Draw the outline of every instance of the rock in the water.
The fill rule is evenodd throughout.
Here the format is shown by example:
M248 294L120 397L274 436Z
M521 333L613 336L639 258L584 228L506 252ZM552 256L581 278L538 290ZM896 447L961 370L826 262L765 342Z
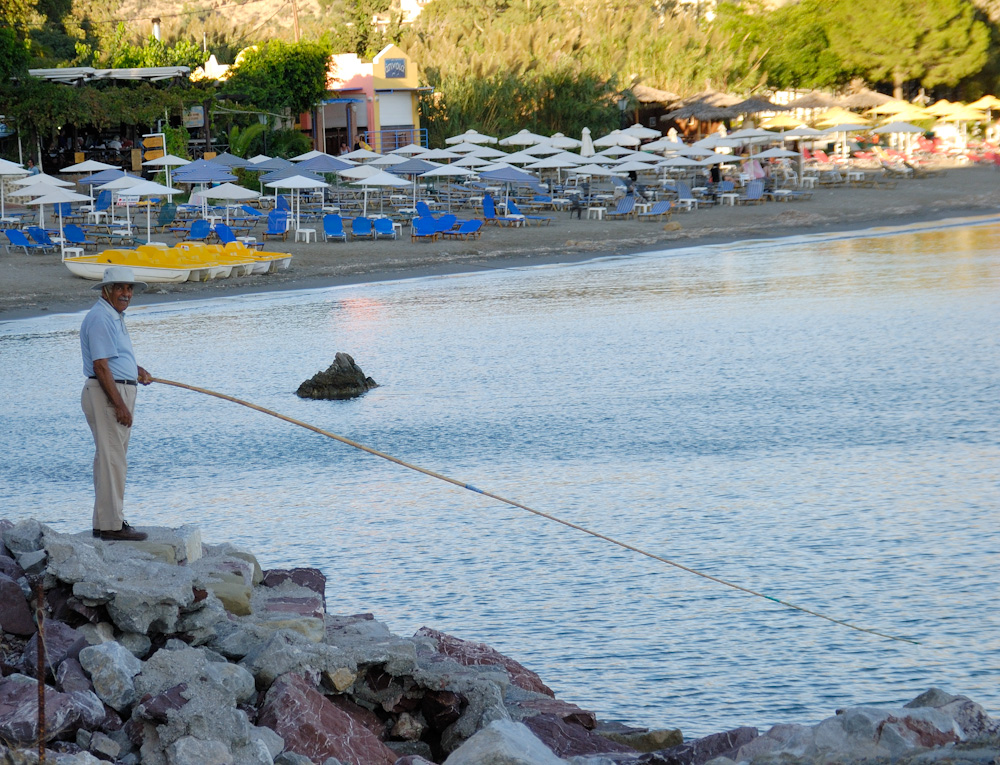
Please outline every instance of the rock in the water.
M341 400L355 398L378 385L371 377L367 377L349 354L337 352L334 363L326 370L318 373L301 384L297 391L298 397L325 400Z

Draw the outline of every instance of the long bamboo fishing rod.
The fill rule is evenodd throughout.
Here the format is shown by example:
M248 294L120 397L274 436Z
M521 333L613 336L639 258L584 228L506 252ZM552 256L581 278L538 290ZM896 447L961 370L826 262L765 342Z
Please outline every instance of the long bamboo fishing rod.
M350 439L253 403L218 392L184 383L154 377L151 381L200 393L241 405L314 432L414 471L490 498L576 530L652 559L730 588L833 623L857 631L896 641L919 645L918 641L862 627L768 595L698 570L550 514L450 477L405 461Z

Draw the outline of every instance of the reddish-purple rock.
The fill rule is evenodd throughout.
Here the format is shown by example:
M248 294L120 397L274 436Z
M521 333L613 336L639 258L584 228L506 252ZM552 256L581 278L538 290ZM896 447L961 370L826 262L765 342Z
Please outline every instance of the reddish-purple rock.
M673 747L643 755L635 761L644 765L702 765L710 760L720 756L735 759L738 749L758 737L758 729L750 727L743 727L712 735Z
M398 756L387 747L363 724L338 707L297 675L285 675L274 682L267 693L258 718L258 725L269 727L284 739L286 750L308 757L316 762L322 762L333 756L347 765L393 765Z
M544 684L539 676L516 661L500 653L487 645L463 640L427 627L421 627L415 635L419 637L430 637L436 641L439 653L467 666L485 665L502 667L507 671L513 684L524 689L554 697L554 692Z
M588 730L594 729L597 724L596 715L592 712L581 708L574 704L553 698L535 698L518 702L517 706L527 714L534 715L548 715L556 717L568 723L581 726Z
M6 678L0 681L0 739L28 744L32 743L38 738L38 685L33 682L27 682L20 678ZM78 692L66 694L46 686L45 693L45 740L50 741L72 727L95 727L104 717L103 705L95 695Z
M59 664L56 673L56 681L60 689L65 692L74 691L93 691L93 686L89 678L84 671L78 660L74 658L68 658Z
M183 695L187 688L187 683L181 683L156 695L146 694L137 705L133 713L133 718L159 724L166 724L168 720L167 712L181 709L189 701Z
M4 554L0 554L0 573L5 575L16 581L26 574L16 560Z
M67 658L77 658L81 650L89 645L83 635L77 630L61 622L53 620L43 621L46 666L51 667L56 667ZM26 674L34 676L37 665L37 652L38 638L35 634L25 646L24 657L24 667Z
M36 631L36 626L33 620L31 609L20 587L15 580L4 574L0 573L0 628L4 632L22 636L33 635Z
M557 755L564 758L594 754L613 753L635 753L633 748L612 741L592 732L581 725L568 722L553 714L542 714L524 719L523 723L550 749Z
M448 691L430 691L424 694L421 704L421 710L425 719L432 730L441 732L460 718L467 700L459 694Z

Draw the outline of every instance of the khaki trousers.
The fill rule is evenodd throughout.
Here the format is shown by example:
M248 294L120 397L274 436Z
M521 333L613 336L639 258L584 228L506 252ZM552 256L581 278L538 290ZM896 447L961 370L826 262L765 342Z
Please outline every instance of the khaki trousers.
M116 421L114 408L96 379L87 379L81 397L81 405L94 438L95 450L93 465L93 475L95 498L92 524L94 529L105 531L116 531L121 529L124 518L123 505L127 467L127 451L132 428L123 426ZM134 412L137 391L135 386L116 383L117 388L129 410Z

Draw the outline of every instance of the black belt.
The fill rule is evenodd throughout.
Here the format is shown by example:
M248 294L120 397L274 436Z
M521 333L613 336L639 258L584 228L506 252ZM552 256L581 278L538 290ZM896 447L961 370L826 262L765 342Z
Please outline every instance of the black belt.
M115 379L114 382L120 384L135 386L137 385L137 381L133 380L119 379ZM97 380L98 378L95 376L90 376L89 379Z

